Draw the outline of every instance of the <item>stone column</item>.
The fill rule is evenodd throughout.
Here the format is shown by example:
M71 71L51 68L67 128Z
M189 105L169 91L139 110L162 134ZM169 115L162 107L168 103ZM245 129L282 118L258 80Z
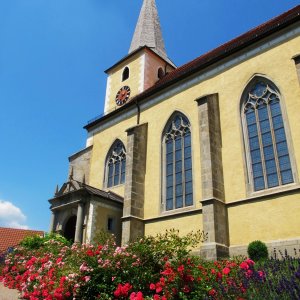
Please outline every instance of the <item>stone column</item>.
M229 256L229 243L228 222L227 209L225 203L224 183L223 176L222 153L222 140L220 122L220 116L218 98L218 94L213 94L197 99L199 116L200 142L201 166L202 199L203 225L203 229L208 235L208 239L201 248L201 255L207 259L214 259Z
M83 229L84 211L84 203L80 202L78 205L77 212L76 226L74 242L77 243L81 243L82 241Z
M144 236L144 224L143 220L144 216L144 193L145 181L146 161L147 139L147 133L148 123L135 126L127 130L127 142L126 165L126 176L123 213L122 224L122 245L124 245L140 236Z
M51 232L55 232L56 226L55 221L56 223L56 213L53 211L51 211L51 217L49 229L50 234Z

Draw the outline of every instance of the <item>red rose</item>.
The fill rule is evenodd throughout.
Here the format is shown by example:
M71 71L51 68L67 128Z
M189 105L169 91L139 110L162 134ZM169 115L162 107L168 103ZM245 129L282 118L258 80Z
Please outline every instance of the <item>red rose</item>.
M221 272L217 272L216 278L217 282L218 280L222 280L222 273Z
M245 262L243 262L240 264L240 268L246 270L250 269L249 268L249 265Z
M248 258L245 262L250 266L252 266L256 263L254 261Z

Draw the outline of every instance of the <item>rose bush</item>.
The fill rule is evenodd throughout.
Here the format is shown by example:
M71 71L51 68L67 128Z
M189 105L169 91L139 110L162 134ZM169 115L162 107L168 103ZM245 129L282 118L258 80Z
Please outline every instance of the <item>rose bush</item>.
M189 251L205 238L203 232L180 237L177 231L172 230L155 237L145 237L124 247L117 247L112 237L101 244L89 245L69 245L67 241L57 236L37 242L24 243L7 256L0 279L7 287L19 289L24 299L36 300L41 299L95 299L120 300L124 299L137 300L206 299L264 299L259 295L270 295L270 291L276 295L291 295L291 289L294 297L299 296L300 265L298 260L288 260L280 262L275 260L257 266L251 259L240 259L217 261L213 262L203 261L200 257L191 255ZM275 271L270 272L272 264L277 264L277 269L285 263L285 280L275 280ZM273 286L268 282L272 277Z

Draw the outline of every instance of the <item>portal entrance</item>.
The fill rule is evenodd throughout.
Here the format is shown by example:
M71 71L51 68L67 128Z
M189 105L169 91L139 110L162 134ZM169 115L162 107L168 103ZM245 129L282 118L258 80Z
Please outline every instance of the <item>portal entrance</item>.
M71 241L74 242L75 237L76 223L77 217L75 216L71 216L67 222L65 226L64 234L65 238L66 238Z

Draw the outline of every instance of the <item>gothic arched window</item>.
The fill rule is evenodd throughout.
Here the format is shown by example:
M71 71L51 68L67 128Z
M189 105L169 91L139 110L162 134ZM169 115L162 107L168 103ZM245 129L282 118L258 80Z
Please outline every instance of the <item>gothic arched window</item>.
M294 182L289 153L288 146L281 109L281 104L280 93L274 84L263 78L256 78L245 91L243 98L242 112L244 124L244 130L246 146L248 150L248 165L250 185L253 186L253 191L257 191L287 184Z
M163 168L164 206L164 210L168 211L171 210L193 205L192 167L191 144L191 136L190 123L184 115L178 113L173 115L167 124L166 128L163 135L163 160L164 164Z
M106 183L107 187L110 187L125 183L125 178L126 156L126 151L124 146L122 142L118 140L113 144L113 145L107 157L107 162L106 166L107 172L107 178Z
M123 71L122 77L122 81L124 81L128 79L129 77L129 68L127 67L125 67Z

